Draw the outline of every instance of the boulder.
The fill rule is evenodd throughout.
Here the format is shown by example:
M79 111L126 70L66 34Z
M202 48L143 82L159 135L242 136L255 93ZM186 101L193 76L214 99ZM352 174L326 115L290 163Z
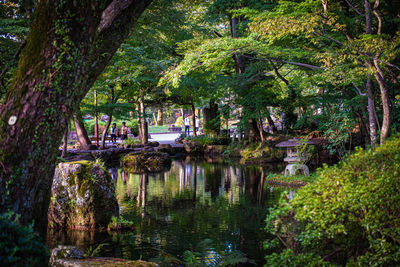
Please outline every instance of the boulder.
M155 141L151 141L153 142L149 142L148 144L153 147L158 147L160 145L159 142Z
M119 209L115 193L114 184L109 173L102 167L94 162L84 161L61 163L56 168L51 191L51 198L48 215L48 224L50 228L60 228L79 229L84 230L100 228L106 228L112 217L119 215Z
M84 257L82 252L77 248L73 246L59 246L52 250L51 257L49 263L49 267L82 267L101 266L108 267L106 266L121 267L152 267L157 266L155 263L138 260L136 261L117 258L101 257Z
M173 152L172 146L169 144L160 144L158 147L158 151L160 152L167 153L171 155L171 154L175 154Z
M158 172L163 171L169 168L171 164L171 160L168 154L159 152L150 151L146 151L142 150L144 151L134 152L129 154L122 158L122 166L129 172L137 173L144 172Z

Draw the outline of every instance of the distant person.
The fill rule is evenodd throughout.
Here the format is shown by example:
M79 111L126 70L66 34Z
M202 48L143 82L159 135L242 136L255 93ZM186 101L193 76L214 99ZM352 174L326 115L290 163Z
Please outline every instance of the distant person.
M184 122L185 128L185 135L189 136L190 134L189 135L190 131L190 119L189 115L186 115Z
M116 127L116 123L113 123L113 124L110 130L111 140L114 145L116 143L116 139L118 134L118 128Z
M197 133L199 130L200 121L196 115L195 117L196 121L195 122L195 127Z
M123 141L127 139L127 133L128 129L125 122L122 122L121 131L120 129L121 136L121 140Z

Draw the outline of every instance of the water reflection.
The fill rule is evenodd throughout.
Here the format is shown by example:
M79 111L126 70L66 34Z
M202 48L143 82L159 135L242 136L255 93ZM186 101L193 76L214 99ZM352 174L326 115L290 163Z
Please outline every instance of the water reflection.
M265 252L262 244L269 236L263 231L267 208L277 202L282 189L273 189L264 184L264 178L273 166L268 168L250 167L220 163L212 163L188 159L174 161L169 171L156 174L136 174L128 173L119 169L109 169L116 184L116 190L121 212L124 217L135 222L135 230L121 233L107 233L77 234L82 235L81 239L74 237L71 232L50 234L50 240L58 240L65 244L76 244L83 248L103 242L111 244L104 255L132 259L142 259L146 260L177 257L181 259L185 251L200 252L205 256L210 257L208 261L215 263L222 255L235 251L241 251L249 258L255 260L258 266L263 264Z

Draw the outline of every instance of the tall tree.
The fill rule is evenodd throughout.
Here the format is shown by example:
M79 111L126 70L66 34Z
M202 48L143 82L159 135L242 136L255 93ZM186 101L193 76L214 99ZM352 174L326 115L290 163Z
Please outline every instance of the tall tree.
M47 224L47 210L50 198L50 189L53 177L57 153L66 122L77 108L80 102L122 42L126 39L132 27L145 8L150 4L151 0L125 1L110 0L98 1L60 1L44 0L38 2L35 12L35 18L30 29L25 48L23 49L14 79L6 95L4 103L0 108L0 211L11 209L20 214L22 223L35 222L36 228L44 228Z

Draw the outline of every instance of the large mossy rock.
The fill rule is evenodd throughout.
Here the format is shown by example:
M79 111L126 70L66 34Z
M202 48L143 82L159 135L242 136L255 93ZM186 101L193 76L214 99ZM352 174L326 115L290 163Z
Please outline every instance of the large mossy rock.
M140 151L138 152L134 152L127 155L123 157L121 161L124 168L129 172L137 173L144 172L158 172L163 171L167 169L171 166L171 160L168 154L159 152L149 151Z
M118 258L98 257L84 257L82 252L78 248L71 246L59 246L52 250L49 266L54 267L85 267L100 266L105 267L109 266L116 267L150 267L157 266L155 263L147 262L140 260L136 261L132 260L127 260Z
M48 214L48 224L50 228L59 228L80 229L85 230L99 228L106 228L112 217L119 215L119 209L116 197L114 184L109 173L102 167L94 162L83 161L78 162L60 163L56 168L51 192L52 196Z

